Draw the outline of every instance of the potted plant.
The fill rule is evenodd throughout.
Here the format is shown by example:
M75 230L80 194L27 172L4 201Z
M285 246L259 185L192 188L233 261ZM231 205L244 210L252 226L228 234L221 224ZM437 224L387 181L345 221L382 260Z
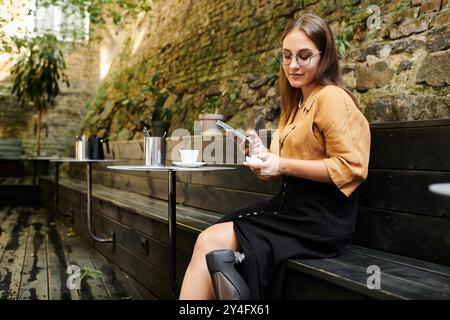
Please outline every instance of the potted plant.
M223 120L224 116L222 114L218 114L218 108L220 105L220 97L215 95L216 96L212 96L206 97L204 103L203 108L199 117L202 134L211 129L217 129L216 122L218 120Z
M158 83L160 74L157 69L152 76L151 81L149 86L144 86L143 93L149 92L154 97L154 101L152 117L151 122L151 132L152 136L159 136L161 137L167 134L169 128L173 113L171 109L164 107L165 102L168 96L168 89L160 89Z
M165 100L165 96L164 99L159 99L162 97L158 97L155 103L155 108L152 115L151 128L152 136L163 136L169 131L170 123L173 113L171 109L163 107Z

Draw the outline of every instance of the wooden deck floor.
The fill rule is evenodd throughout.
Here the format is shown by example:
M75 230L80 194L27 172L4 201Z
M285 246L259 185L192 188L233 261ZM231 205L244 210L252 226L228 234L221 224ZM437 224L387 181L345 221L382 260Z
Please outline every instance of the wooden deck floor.
M85 243L81 238L60 222L53 219L46 210L20 207L2 207L0 211L0 299L59 300L72 300L147 299L152 298L151 294L118 268ZM69 275L66 268L71 265L79 266L82 270L86 267L101 272L101 278L85 277L81 282L81 288L69 290L67 283Z

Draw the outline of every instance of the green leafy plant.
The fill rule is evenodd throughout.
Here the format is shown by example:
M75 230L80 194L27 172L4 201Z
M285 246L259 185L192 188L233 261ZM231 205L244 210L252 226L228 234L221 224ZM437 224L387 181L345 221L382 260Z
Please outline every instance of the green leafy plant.
M274 85L278 79L279 72L281 64L281 57L277 56L273 57L268 60L265 66L265 70L269 85Z
M342 32L337 35L335 43L338 50L339 55L341 58L345 57L346 52L347 48L350 48L350 42L352 38L353 34L353 30L349 28L345 28Z
M87 278L97 279L102 278L102 272L99 270L90 267L86 267L86 266L82 268L80 272L80 280L82 281Z
M220 106L221 100L220 102L220 97L216 95L212 96L210 96L205 98L203 106L201 113L212 114L217 114L218 112L218 107Z
M165 88L161 90L159 86L160 74L157 69L153 74L149 85L144 85L142 91L143 94L149 93L154 97L155 101L153 105L152 121L157 121L170 122L172 118L173 112L170 108L165 108L164 104L169 94L169 90Z
M38 113L37 127L36 131L37 147L37 155L40 156L41 142L41 134L42 112L47 108L54 103L54 99L60 93L59 82L62 82L69 86L68 76L63 72L66 68L63 54L58 45L56 37L52 35L46 35L23 41L20 45L24 48L17 61L12 68L11 73L13 80L12 93L18 98L21 107L28 105Z
M126 98L121 101L121 103L122 105L128 108L131 108L139 104L139 100L136 99Z

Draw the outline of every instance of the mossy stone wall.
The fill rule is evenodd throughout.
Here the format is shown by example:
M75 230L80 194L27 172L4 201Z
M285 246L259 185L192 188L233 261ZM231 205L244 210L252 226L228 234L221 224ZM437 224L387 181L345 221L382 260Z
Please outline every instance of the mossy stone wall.
M192 131L206 98L215 95L221 97L220 111L231 125L242 128L275 128L278 120L279 102L276 79L277 67L272 58L280 51L280 36L287 21L310 11L322 16L330 23L339 45L346 50L341 65L346 85L359 97L362 111L371 122L448 118L450 114L449 79L450 54L449 50L450 10L448 0L429 1L405 0L377 1L351 0L342 1L246 0L197 0L193 1L161 0L154 2L152 13L137 19L121 32L120 51L91 103L85 119L85 128L116 140L138 139L142 137L141 128L149 125L155 98L145 90L155 69L160 72L160 88L167 89L165 106L173 109L174 113L171 129L183 127ZM367 21L373 18L374 11L368 11L369 5L376 5L380 11L381 24L379 29L368 30Z

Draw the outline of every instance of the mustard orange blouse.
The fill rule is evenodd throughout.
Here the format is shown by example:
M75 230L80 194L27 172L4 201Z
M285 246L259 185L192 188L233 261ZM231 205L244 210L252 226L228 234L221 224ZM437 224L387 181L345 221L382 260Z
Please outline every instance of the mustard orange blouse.
M367 177L370 151L370 134L369 123L348 94L342 89L333 85L316 87L306 100L292 113L283 130L277 129L274 134L270 148L271 152L285 158L309 160L324 160L333 183L348 197Z

